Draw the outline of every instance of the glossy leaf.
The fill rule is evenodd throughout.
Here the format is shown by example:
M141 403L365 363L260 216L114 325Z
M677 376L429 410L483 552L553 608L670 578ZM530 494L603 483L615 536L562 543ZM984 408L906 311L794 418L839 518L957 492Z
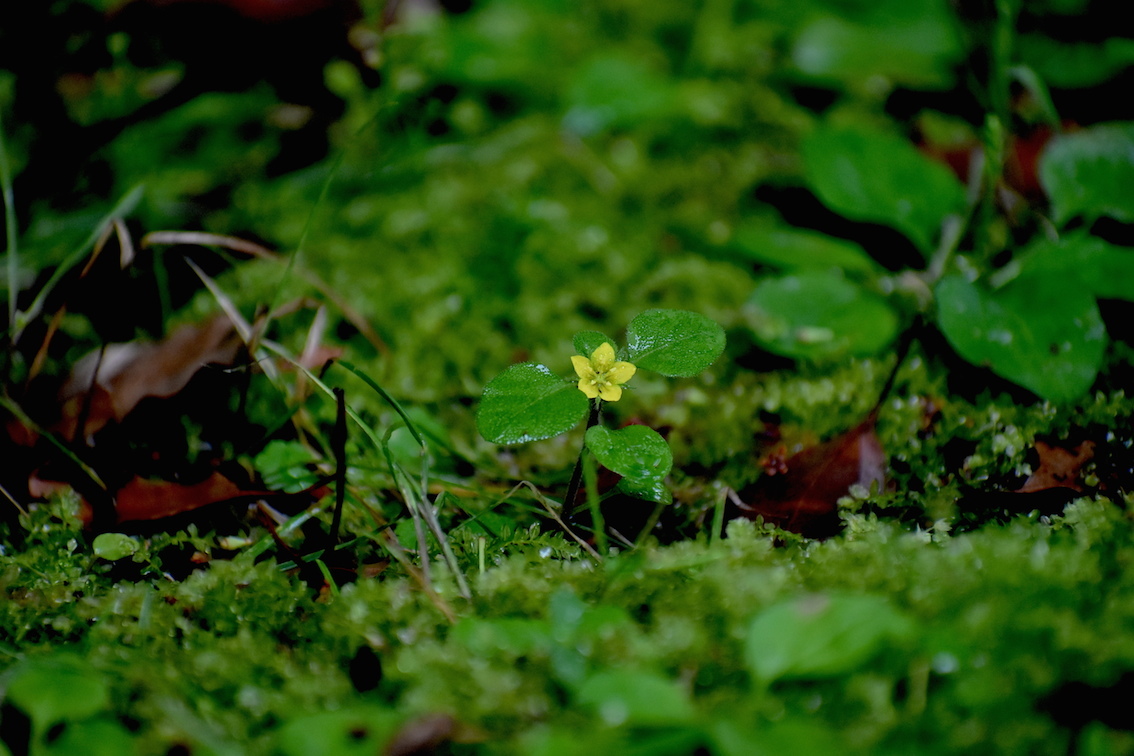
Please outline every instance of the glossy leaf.
M672 493L663 480L640 480L629 478L621 478L616 487L619 491L636 498L666 504L671 504L673 500Z
M913 622L882 596L837 594L811 595L787 599L764 609L750 623L745 642L745 654L749 669L757 679L766 682L787 678L819 678L842 674L856 669L889 645L892 640L908 636L913 630Z
M1051 401L1066 402L1078 399L1090 388L1101 366L1107 340L1106 331L1094 298L1090 292L1058 278L1042 275L1031 275L1018 278L1002 289L992 292L959 276L945 277L936 288L938 323L953 348L968 361L981 365Z
M643 312L633 319L627 328L628 360L639 368L670 376L693 376L709 367L724 351L725 335L720 325L703 315L690 311L657 309Z
M588 411L589 402L582 392L578 391L576 384L556 376L545 366L533 363L524 363L510 367L486 385L476 416L478 429L485 439L497 444L518 444L553 437L568 430L579 422Z
M594 331L583 331L575 334L573 340L573 344L574 348L578 354L589 358L595 349L604 343L608 343L614 348L617 354L618 345L611 338L600 332Z
M762 281L750 297L745 309L748 322L760 344L770 351L794 358L814 359L837 358L845 355L866 356L879 352L895 338L899 325L897 316L885 301L844 278L838 271L805 271Z
M962 212L965 205L964 190L957 178L943 165L933 161L903 139L893 135L854 128L826 126L817 130L805 139L802 148L805 176L810 187L828 207L851 219L888 225L904 233L924 252L932 250L943 222L950 215Z
M97 557L111 561L115 561L133 555L139 548L139 542L127 534L107 532L96 536L92 543L92 551Z
M803 229L766 227L754 224L746 224L737 229L733 243L748 259L783 270L838 268L843 270L870 273L878 270L878 266L860 246L852 242Z
M641 425L631 425L618 430L610 430L602 426L591 427L586 434L586 446L603 466L617 474L636 481L649 482L662 480L672 469L672 454L668 444L654 429Z
M1082 216L1090 220L1103 216L1109 216L1124 222L1134 222L1134 194L1129 190L1134 183L1134 123L1109 123L1054 137L1041 156L1039 168L1040 181L1051 200L1053 220L1060 225L1075 217Z

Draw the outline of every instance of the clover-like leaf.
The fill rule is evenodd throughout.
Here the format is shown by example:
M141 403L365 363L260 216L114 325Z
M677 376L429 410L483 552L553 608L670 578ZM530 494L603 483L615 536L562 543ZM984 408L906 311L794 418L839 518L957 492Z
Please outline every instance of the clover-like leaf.
M588 411L589 403L573 382L567 382L553 374L546 366L533 363L522 363L509 368L486 384L476 416L478 430L486 440L500 444L517 444L553 437L568 430L579 422Z
M668 376L693 376L709 367L723 352L725 345L725 334L720 325L700 313L677 310L656 309L645 311L633 319L627 329L628 359L638 367Z
M1134 194L1129 190L1134 183L1134 122L1100 124L1084 130L1055 137L1043 152L1039 165L1039 177L1042 185L1051 199L1053 219L1060 225L1079 215L1091 220L1101 216L1109 216L1124 222L1134 222Z
M960 276L947 276L937 286L938 323L952 347L969 362L981 365L1051 401L1064 402L1078 399L1091 387L1101 366L1107 340L1106 330L1092 292L1077 286L1068 286L1063 278L1034 274L1020 277L993 293Z
M806 179L819 198L830 208L851 219L885 224L905 233L924 253L932 250L945 217L963 211L965 204L964 190L958 179L944 165L934 162L909 143L897 136L862 129L827 126L819 129L807 137L802 146Z
M603 466L619 475L636 482L647 483L661 481L672 469L672 453L667 442L654 429L641 425L631 425L618 430L611 430L601 426L593 426L586 432L586 446Z

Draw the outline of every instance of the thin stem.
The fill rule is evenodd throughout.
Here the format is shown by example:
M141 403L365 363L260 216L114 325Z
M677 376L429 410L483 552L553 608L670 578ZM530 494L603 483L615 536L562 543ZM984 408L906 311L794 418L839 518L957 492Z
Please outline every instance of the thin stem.
M568 522L574 513L579 491L583 481L583 463L585 451L585 445L581 450L571 477L563 504L563 519ZM601 399L592 400L586 428L588 430L598 424L600 419L601 405Z

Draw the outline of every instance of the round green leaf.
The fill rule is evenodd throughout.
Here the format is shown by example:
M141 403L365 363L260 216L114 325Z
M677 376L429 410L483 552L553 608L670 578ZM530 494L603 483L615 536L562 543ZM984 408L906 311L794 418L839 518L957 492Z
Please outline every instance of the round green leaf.
M583 331L575 334L573 341L573 346L578 354L589 358L593 351L604 343L609 343L616 352L618 348L616 343L611 338L600 332L594 331Z
M668 444L656 431L644 425L631 425L618 430L612 430L596 425L587 430L585 441L587 448L593 453L600 464L615 473L633 481L648 482L661 481L672 469L672 453Z
M834 594L797 597L776 603L760 612L749 625L745 647L745 654L749 669L757 679L768 682L783 678L815 678L839 675L856 669L887 646L889 641L909 636L914 628L911 620L895 608L884 596Z
M673 499L672 493L663 480L639 480L628 478L622 478L616 486L619 491L636 498L668 505L672 503Z
M893 135L853 128L825 126L805 138L802 148L806 181L825 205L851 219L888 225L904 233L924 252L932 250L943 222L947 216L963 212L965 204L964 189L959 181L945 166L930 159L905 140Z
M797 359L818 359L840 358L846 355L867 356L877 353L895 339L899 324L897 316L885 301L843 278L839 271L805 271L800 273L765 280L756 287L745 308L748 322L760 344L770 351Z
M1092 293L1057 277L1033 274L1021 276L1000 290L992 293L960 276L947 276L938 285L936 291L939 325L953 348L969 362L981 365L1051 401L1064 402L1075 400L1089 390L1101 366L1106 344L1106 330Z
M754 224L746 224L737 229L733 243L748 259L784 270L831 268L868 273L877 272L878 266L858 244L812 231L766 227Z
M1134 122L1103 124L1053 138L1041 156L1039 166L1040 181L1051 200L1053 220L1060 225L1079 215L1091 220L1101 216L1109 216L1124 222L1134 222L1134 157Z
M139 549L138 541L127 535L120 533L103 533L95 537L92 546L95 556L111 561L116 561L132 555Z
M545 366L533 363L524 363L510 367L486 385L476 416L478 429L486 440L500 444L518 444L553 437L568 430L579 422L588 411L589 401L574 383L563 380L555 375Z
M704 370L724 351L725 335L720 325L701 314L687 311L655 309L643 312L633 319L627 328L628 360L640 368L669 376L692 376Z

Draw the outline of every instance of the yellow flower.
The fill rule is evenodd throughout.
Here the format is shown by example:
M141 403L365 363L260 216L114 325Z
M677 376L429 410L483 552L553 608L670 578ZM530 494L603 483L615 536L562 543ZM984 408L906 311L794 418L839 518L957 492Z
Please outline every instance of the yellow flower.
M615 362L615 352L610 343L604 342L592 352L590 358L578 355L572 356L572 363L579 378L578 389L591 399L598 398L610 402L618 401L622 394L621 384L625 383L636 373L636 368L633 364L623 361Z

